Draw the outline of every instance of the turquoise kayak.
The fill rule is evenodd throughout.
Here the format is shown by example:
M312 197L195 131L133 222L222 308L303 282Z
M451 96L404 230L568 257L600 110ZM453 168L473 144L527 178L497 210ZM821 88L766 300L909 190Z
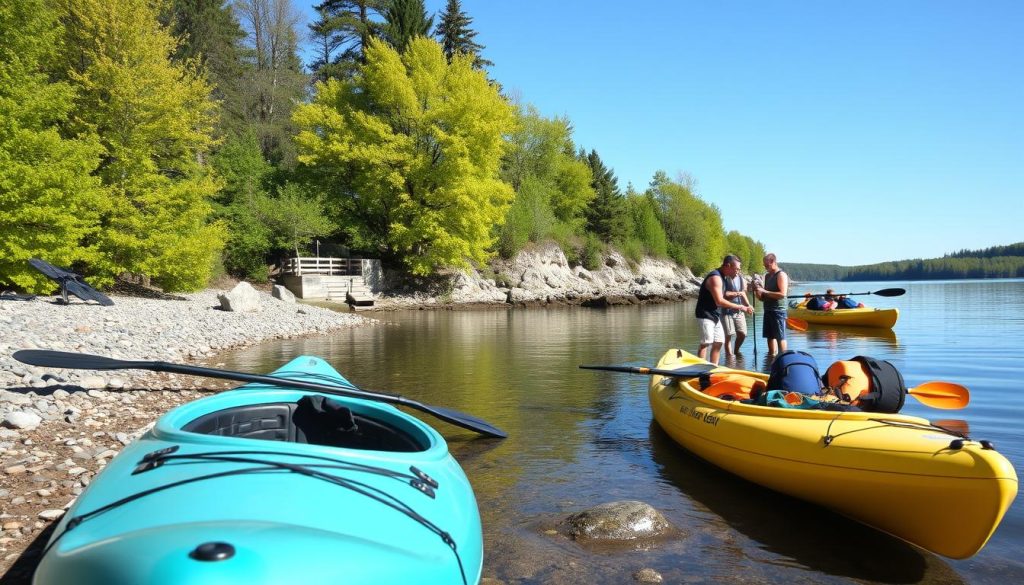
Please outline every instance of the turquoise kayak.
M246 584L313 583L380 584L419 583L476 584L480 580L483 556L481 521L472 488L441 437L432 427L390 405L374 401L257 384L250 384L171 409L99 473L55 528L33 578L36 585ZM274 371L274 376L320 383L351 385L321 358L302 356Z

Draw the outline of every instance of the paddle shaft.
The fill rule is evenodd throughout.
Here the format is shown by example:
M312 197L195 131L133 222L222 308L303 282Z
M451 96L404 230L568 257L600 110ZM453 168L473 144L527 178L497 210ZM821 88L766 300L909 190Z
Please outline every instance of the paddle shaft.
M72 369L106 370L137 369L232 380L249 383L259 383L281 387L289 387L401 405L425 412L447 422L485 435L502 438L507 437L507 433L481 419L450 409L428 405L394 394L367 391L351 386L330 385L278 377L156 361L129 361L85 354L44 350L22 350L14 353L13 357L21 362L37 366Z
M906 290L902 288L890 288L888 289L882 289L877 291L857 293L832 293L832 297L844 296L867 295L874 295L886 297L891 297L900 296L906 293ZM806 295L791 295L784 297L790 299L801 298L805 298ZM813 294L810 296L824 296L825 292L818 294Z
M696 364L694 365L672 370L655 368L624 366L584 365L579 366L580 369L586 369L627 373L646 375L659 375L680 378L695 378L716 368L713 364Z

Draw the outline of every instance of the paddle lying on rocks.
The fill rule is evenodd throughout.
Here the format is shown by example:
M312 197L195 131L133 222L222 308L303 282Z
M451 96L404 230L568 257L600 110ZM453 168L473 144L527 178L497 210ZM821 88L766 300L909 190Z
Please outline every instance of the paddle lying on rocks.
M492 437L505 438L507 433L481 419L452 409L424 404L400 395L363 390L353 386L329 385L271 376L156 361L129 361L87 354L46 350L21 350L14 353L13 357L20 362L36 366L67 369L106 370L135 369L191 375L303 389L406 406L429 414L448 423Z
M646 375L656 375L669 376L679 378L693 378L698 377L702 374L714 370L717 366L710 364L695 364L695 365L674 369L665 369L641 367L621 366L585 365L580 365L579 368L586 369L607 371L628 373Z
M843 296L866 295L873 295L887 297L892 297L904 295L907 291L902 288L888 288L875 291L856 293L832 293L833 297ZM785 297L790 299L801 298L805 298L805 293L800 295L792 295ZM812 296L821 296L826 293L820 293L816 295L812 294Z

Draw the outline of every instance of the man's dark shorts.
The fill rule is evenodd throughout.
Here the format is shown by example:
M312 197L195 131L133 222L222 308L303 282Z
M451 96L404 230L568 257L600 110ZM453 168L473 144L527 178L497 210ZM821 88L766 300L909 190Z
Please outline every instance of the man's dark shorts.
M785 310L769 310L764 312L763 327L763 338L783 340L786 339L786 316L787 314Z

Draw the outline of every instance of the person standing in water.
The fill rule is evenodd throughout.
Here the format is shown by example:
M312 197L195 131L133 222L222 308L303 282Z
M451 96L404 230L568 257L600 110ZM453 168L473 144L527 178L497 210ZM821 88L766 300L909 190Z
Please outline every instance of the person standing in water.
M726 358L740 354L740 348L747 335L746 313L735 309L727 308L720 309L725 338L724 345ZM744 306L750 306L741 274L737 273L736 276L723 278L725 299Z
M775 355L787 349L786 334L786 315L785 300L788 293L788 275L780 269L775 253L767 253L763 259L763 264L767 272L762 286L758 281L755 285L755 294L758 299L762 300L764 309L763 324L763 336L767 341L769 355Z
M753 308L732 302L725 298L724 279L736 276L740 268L740 258L730 254L724 258L721 267L712 271L706 276L699 289L695 315L701 331L697 356L717 365L724 340L724 332L720 308L736 309L747 314L753 314ZM710 347L710 358L706 357Z

